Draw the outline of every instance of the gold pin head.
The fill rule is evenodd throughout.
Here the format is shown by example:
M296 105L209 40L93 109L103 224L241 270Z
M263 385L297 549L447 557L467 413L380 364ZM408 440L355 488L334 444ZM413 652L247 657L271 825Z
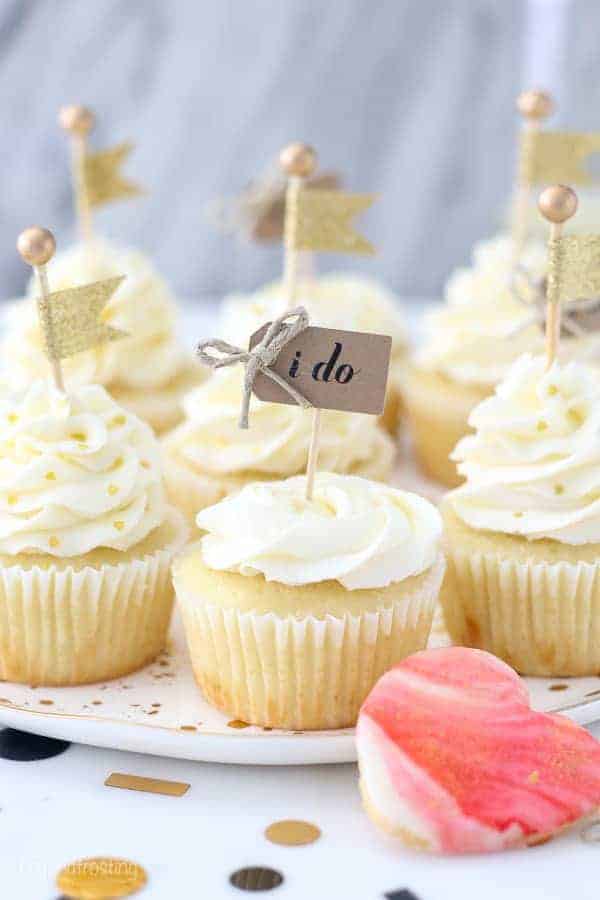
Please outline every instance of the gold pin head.
M58 118L60 126L66 131L78 136L87 136L94 126L95 122L95 117L92 111L87 107L80 105L68 105L60 108Z
M517 107L522 116L527 119L537 121L548 118L554 110L554 102L551 96L546 92L539 90L530 90L520 93L517 99Z
M25 262L32 266L43 266L53 257L56 247L54 236L49 230L38 226L33 226L24 230L19 236L17 242L17 247L18 251Z
M538 202L538 207L543 216L549 221L554 224L561 224L568 220L576 213L578 205L578 199L576 193L570 187L562 185L555 185L547 188L541 193Z
M280 165L285 174L290 177L292 176L304 178L310 177L316 169L318 160L316 151L310 145L299 142L295 142L286 146L281 152L279 158Z

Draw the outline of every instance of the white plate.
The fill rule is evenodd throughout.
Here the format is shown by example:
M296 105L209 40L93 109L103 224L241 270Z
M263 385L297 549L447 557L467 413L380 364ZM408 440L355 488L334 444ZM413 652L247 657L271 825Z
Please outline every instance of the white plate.
M176 616L168 650L153 664L129 677L104 684L67 688L36 688L8 683L0 684L0 721L5 725L57 738L111 748L210 762L280 765L353 762L356 758L353 730L310 732L286 732L249 726L239 727L205 701L196 687L188 657L181 623ZM576 679L526 679L534 708L546 711L562 711L577 722L588 723L600 717L600 677ZM439 616L433 628L430 646L449 644Z
M67 688L37 688L0 682L0 724L52 737L100 746L164 756L211 762L269 765L283 765L354 762L356 758L353 729L313 732L289 732L265 729L232 721L205 701L195 683L188 656L182 624L176 614L168 648L156 662L131 676L104 684ZM600 719L600 677L575 679L526 678L533 708L542 711L562 712L582 725ZM404 445L394 482L397 486L416 491L437 503L445 490L419 474L408 447ZM428 646L450 645L441 615L437 615Z

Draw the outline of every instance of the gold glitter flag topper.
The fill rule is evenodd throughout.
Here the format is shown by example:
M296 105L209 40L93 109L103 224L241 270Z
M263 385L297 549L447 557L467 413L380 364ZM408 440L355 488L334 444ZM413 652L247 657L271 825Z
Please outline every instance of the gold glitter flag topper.
M375 249L371 243L353 229L352 220L363 211L369 208L375 199L375 195L371 194L346 193L339 191L309 190L300 190L288 200L286 211L286 241L290 249L348 253L368 255L374 254Z
M558 183L584 185L593 183L594 179L586 167L586 162L593 153L600 152L600 133L579 133L529 130L523 134L520 179L523 184L545 184Z
M92 153L86 153L83 164L84 170L85 188L88 202L91 207L99 206L115 200L124 199L142 194L142 189L139 185L123 176L119 171L133 149L133 144L129 142L123 142L112 148Z
M101 314L106 304L122 282L125 276L120 276L53 293L38 298L38 308L46 349L49 359L58 361L69 357L102 343L117 340L127 336L126 332L113 328L102 321Z
M555 238L549 242L549 266L547 296L549 302L558 303L586 298L592 298L600 295L600 234L574 235Z

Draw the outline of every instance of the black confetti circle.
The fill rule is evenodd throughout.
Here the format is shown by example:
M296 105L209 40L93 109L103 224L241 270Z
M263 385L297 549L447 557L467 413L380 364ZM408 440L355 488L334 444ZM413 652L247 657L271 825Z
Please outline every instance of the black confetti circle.
M411 890L404 888L388 892L384 895L387 900L420 900Z
M266 867L254 866L240 869L231 874L229 881L232 885L241 890L252 892L267 891L274 889L283 883L284 879L282 874L276 870Z
M0 758L16 761L37 761L52 758L65 752L70 746L70 742L64 741L20 731L15 729L8 728L0 731Z

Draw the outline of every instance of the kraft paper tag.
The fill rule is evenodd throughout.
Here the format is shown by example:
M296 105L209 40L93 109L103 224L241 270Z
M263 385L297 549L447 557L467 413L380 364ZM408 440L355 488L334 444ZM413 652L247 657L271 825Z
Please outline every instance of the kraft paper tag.
M392 340L390 336L309 326L285 346L271 369L297 389L314 407L366 414L380 415L384 407ZM254 382L254 393L260 400L294 405L295 401L285 390L259 371ZM251 336L250 350L262 339L268 327L268 322Z

